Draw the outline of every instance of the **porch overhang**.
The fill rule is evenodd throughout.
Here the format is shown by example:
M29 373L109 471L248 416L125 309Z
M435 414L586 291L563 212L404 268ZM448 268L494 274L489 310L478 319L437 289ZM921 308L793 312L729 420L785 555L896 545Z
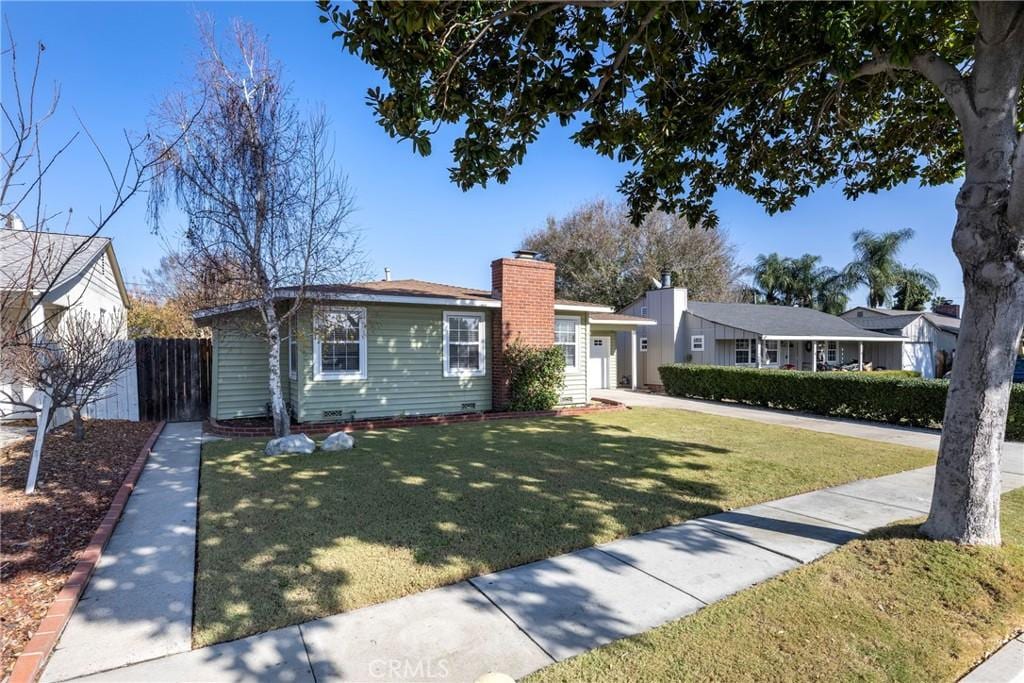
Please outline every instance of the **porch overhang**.
M763 340L770 341L837 341L860 342L866 343L873 342L900 342L909 341L907 338L888 335L876 337L841 336L829 335L815 335L811 336L803 335L779 335L775 334L771 335L760 335Z

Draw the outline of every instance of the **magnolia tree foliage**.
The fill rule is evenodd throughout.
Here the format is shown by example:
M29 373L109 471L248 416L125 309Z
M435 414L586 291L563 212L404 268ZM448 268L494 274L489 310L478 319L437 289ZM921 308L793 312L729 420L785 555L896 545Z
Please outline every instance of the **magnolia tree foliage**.
M620 184L636 220L655 208L682 215L693 225L714 226L713 198L721 187L731 187L752 197L771 213L786 209L825 183L837 182L849 199L914 180L933 186L963 179L952 243L964 271L965 304L930 517L923 530L934 537L974 543L999 543L999 469L1012 363L1024 322L1024 153L1019 153L1018 115L1024 60L1024 5L1004 3L689 3L555 2L361 3L340 6L321 0L321 19L349 51L380 70L388 87L369 91L368 101L385 131L411 143L419 154L430 154L432 135L445 123L460 130L452 147L451 179L463 188L507 180L543 127L553 123L569 127L574 141L631 167Z

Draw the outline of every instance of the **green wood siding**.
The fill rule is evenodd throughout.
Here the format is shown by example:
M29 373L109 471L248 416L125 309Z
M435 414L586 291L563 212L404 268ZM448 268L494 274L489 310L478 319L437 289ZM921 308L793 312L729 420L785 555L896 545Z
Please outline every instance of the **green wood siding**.
M266 415L266 405L269 400L269 373L266 348L262 339L257 336L243 332L226 322L213 328L213 385L211 399L211 414L217 420Z
M587 373L587 365L589 354L588 318L586 313L556 313L556 318L578 318L577 331L577 349L578 367L574 370L566 369L564 388L560 400L560 405L576 405L588 403L590 398Z
M367 379L314 379L312 309L303 310L299 320L299 373L298 420L304 422L371 417L484 411L491 409L491 383L489 348L486 375L474 377L443 377L443 314L445 310L461 310L439 306L370 304L366 307ZM489 334L490 313L484 310ZM481 309L460 309L477 313Z

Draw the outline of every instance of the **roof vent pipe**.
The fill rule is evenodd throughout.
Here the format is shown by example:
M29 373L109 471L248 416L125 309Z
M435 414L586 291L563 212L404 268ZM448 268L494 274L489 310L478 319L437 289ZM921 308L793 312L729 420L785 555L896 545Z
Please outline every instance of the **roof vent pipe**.
M516 259L531 260L536 260L539 254L539 252L523 249L513 251L513 255L514 255Z
M666 268L661 270L661 288L666 289L672 287L672 274L670 269Z
M387 281L391 281L391 270L389 267L385 267L384 270L384 280Z

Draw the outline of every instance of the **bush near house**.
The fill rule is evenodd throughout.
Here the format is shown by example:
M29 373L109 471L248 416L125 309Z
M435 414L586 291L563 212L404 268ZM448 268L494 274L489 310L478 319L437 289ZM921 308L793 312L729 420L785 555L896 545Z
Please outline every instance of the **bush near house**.
M510 393L509 410L517 412L550 410L557 405L565 374L565 359L562 349L556 346L544 348L531 346L515 341L506 349L504 361L510 384Z
M731 400L747 404L792 410L798 410L824 415L930 427L942 426L949 381L887 376L876 376L872 373L816 373L674 364L660 367L659 372L666 390L670 395L717 400ZM1006 439L1024 441L1024 384L1012 386L1006 434Z

